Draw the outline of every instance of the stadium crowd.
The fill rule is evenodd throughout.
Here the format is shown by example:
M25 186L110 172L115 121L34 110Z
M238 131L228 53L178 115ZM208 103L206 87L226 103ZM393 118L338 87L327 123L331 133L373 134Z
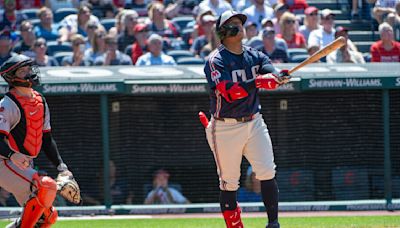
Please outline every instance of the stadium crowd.
M400 0L369 0L363 4L369 6L372 21L377 22L380 39L371 46L369 53L360 53L354 43L349 38L349 28L335 25L335 13L329 9L319 9L303 0L288 1L284 0L234 0L230 1L218 0L166 0L162 1L150 0L89 0L85 1L75 0L71 1L51 0L0 0L0 54L0 64L16 53L23 54L33 58L38 66L79 66L102 65L135 65L139 66L152 65L203 64L210 52L220 44L213 30L217 19L222 12L232 9L246 14L248 18L245 28L246 35L245 44L264 52L276 63L300 62L339 36L344 36L348 41L346 45L323 60L329 63L342 62L358 63L373 62L400 62L400 49L398 29L400 25ZM360 6L352 0L351 20L359 20Z

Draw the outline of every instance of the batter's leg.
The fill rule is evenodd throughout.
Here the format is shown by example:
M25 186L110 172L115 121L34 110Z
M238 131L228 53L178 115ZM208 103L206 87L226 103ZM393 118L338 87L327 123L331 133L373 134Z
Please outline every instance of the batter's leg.
M267 211L269 224L276 224L279 228L278 219L278 209L279 193L278 186L275 179L275 167L274 158L271 139L270 138L267 127L263 120L261 115L257 115L256 119L250 123L251 129L252 134L244 150L244 155L250 163L256 175L256 178L261 181L261 191L263 202L265 206Z

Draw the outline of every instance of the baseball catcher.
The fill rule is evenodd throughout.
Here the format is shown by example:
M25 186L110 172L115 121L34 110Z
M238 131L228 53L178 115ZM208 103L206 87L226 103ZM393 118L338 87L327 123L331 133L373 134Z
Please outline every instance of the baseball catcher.
M23 208L22 216L7 227L31 228L35 226L42 227L49 227L56 222L58 214L53 205L57 191L68 200L73 203L80 203L80 192L77 184L67 166L63 161L59 153L56 143L51 134L50 117L49 107L43 96L36 91L32 87L40 83L40 72L31 59L23 55L14 55L1 65L0 74L9 86L9 90L0 101L0 173L0 186L13 194L18 202ZM42 150L59 172L57 181L46 175L33 169L33 161Z

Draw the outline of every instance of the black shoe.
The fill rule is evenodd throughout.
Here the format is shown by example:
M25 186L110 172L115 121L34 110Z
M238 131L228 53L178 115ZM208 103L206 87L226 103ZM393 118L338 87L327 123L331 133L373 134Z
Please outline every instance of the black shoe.
M280 224L276 221L272 223L270 223L265 227L268 228L280 228Z

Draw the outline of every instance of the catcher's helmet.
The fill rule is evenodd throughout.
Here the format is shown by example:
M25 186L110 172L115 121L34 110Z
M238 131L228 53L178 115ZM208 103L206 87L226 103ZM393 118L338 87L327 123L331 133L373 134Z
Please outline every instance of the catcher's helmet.
M246 14L239 13L235 11L229 10L230 11L226 11L220 15L216 23L216 33L220 40L222 40L226 37L232 36L236 36L238 34L239 30L238 26L232 25L228 25L224 24L231 18L234 17L238 17L242 22L243 25L246 22L247 18Z
M25 55L14 55L1 65L0 70L0 74L9 85L11 87L19 86L24 87L31 87L40 84L40 72L37 66L33 64L33 60ZM16 76L17 70L25 66L30 66L29 72L22 78Z

